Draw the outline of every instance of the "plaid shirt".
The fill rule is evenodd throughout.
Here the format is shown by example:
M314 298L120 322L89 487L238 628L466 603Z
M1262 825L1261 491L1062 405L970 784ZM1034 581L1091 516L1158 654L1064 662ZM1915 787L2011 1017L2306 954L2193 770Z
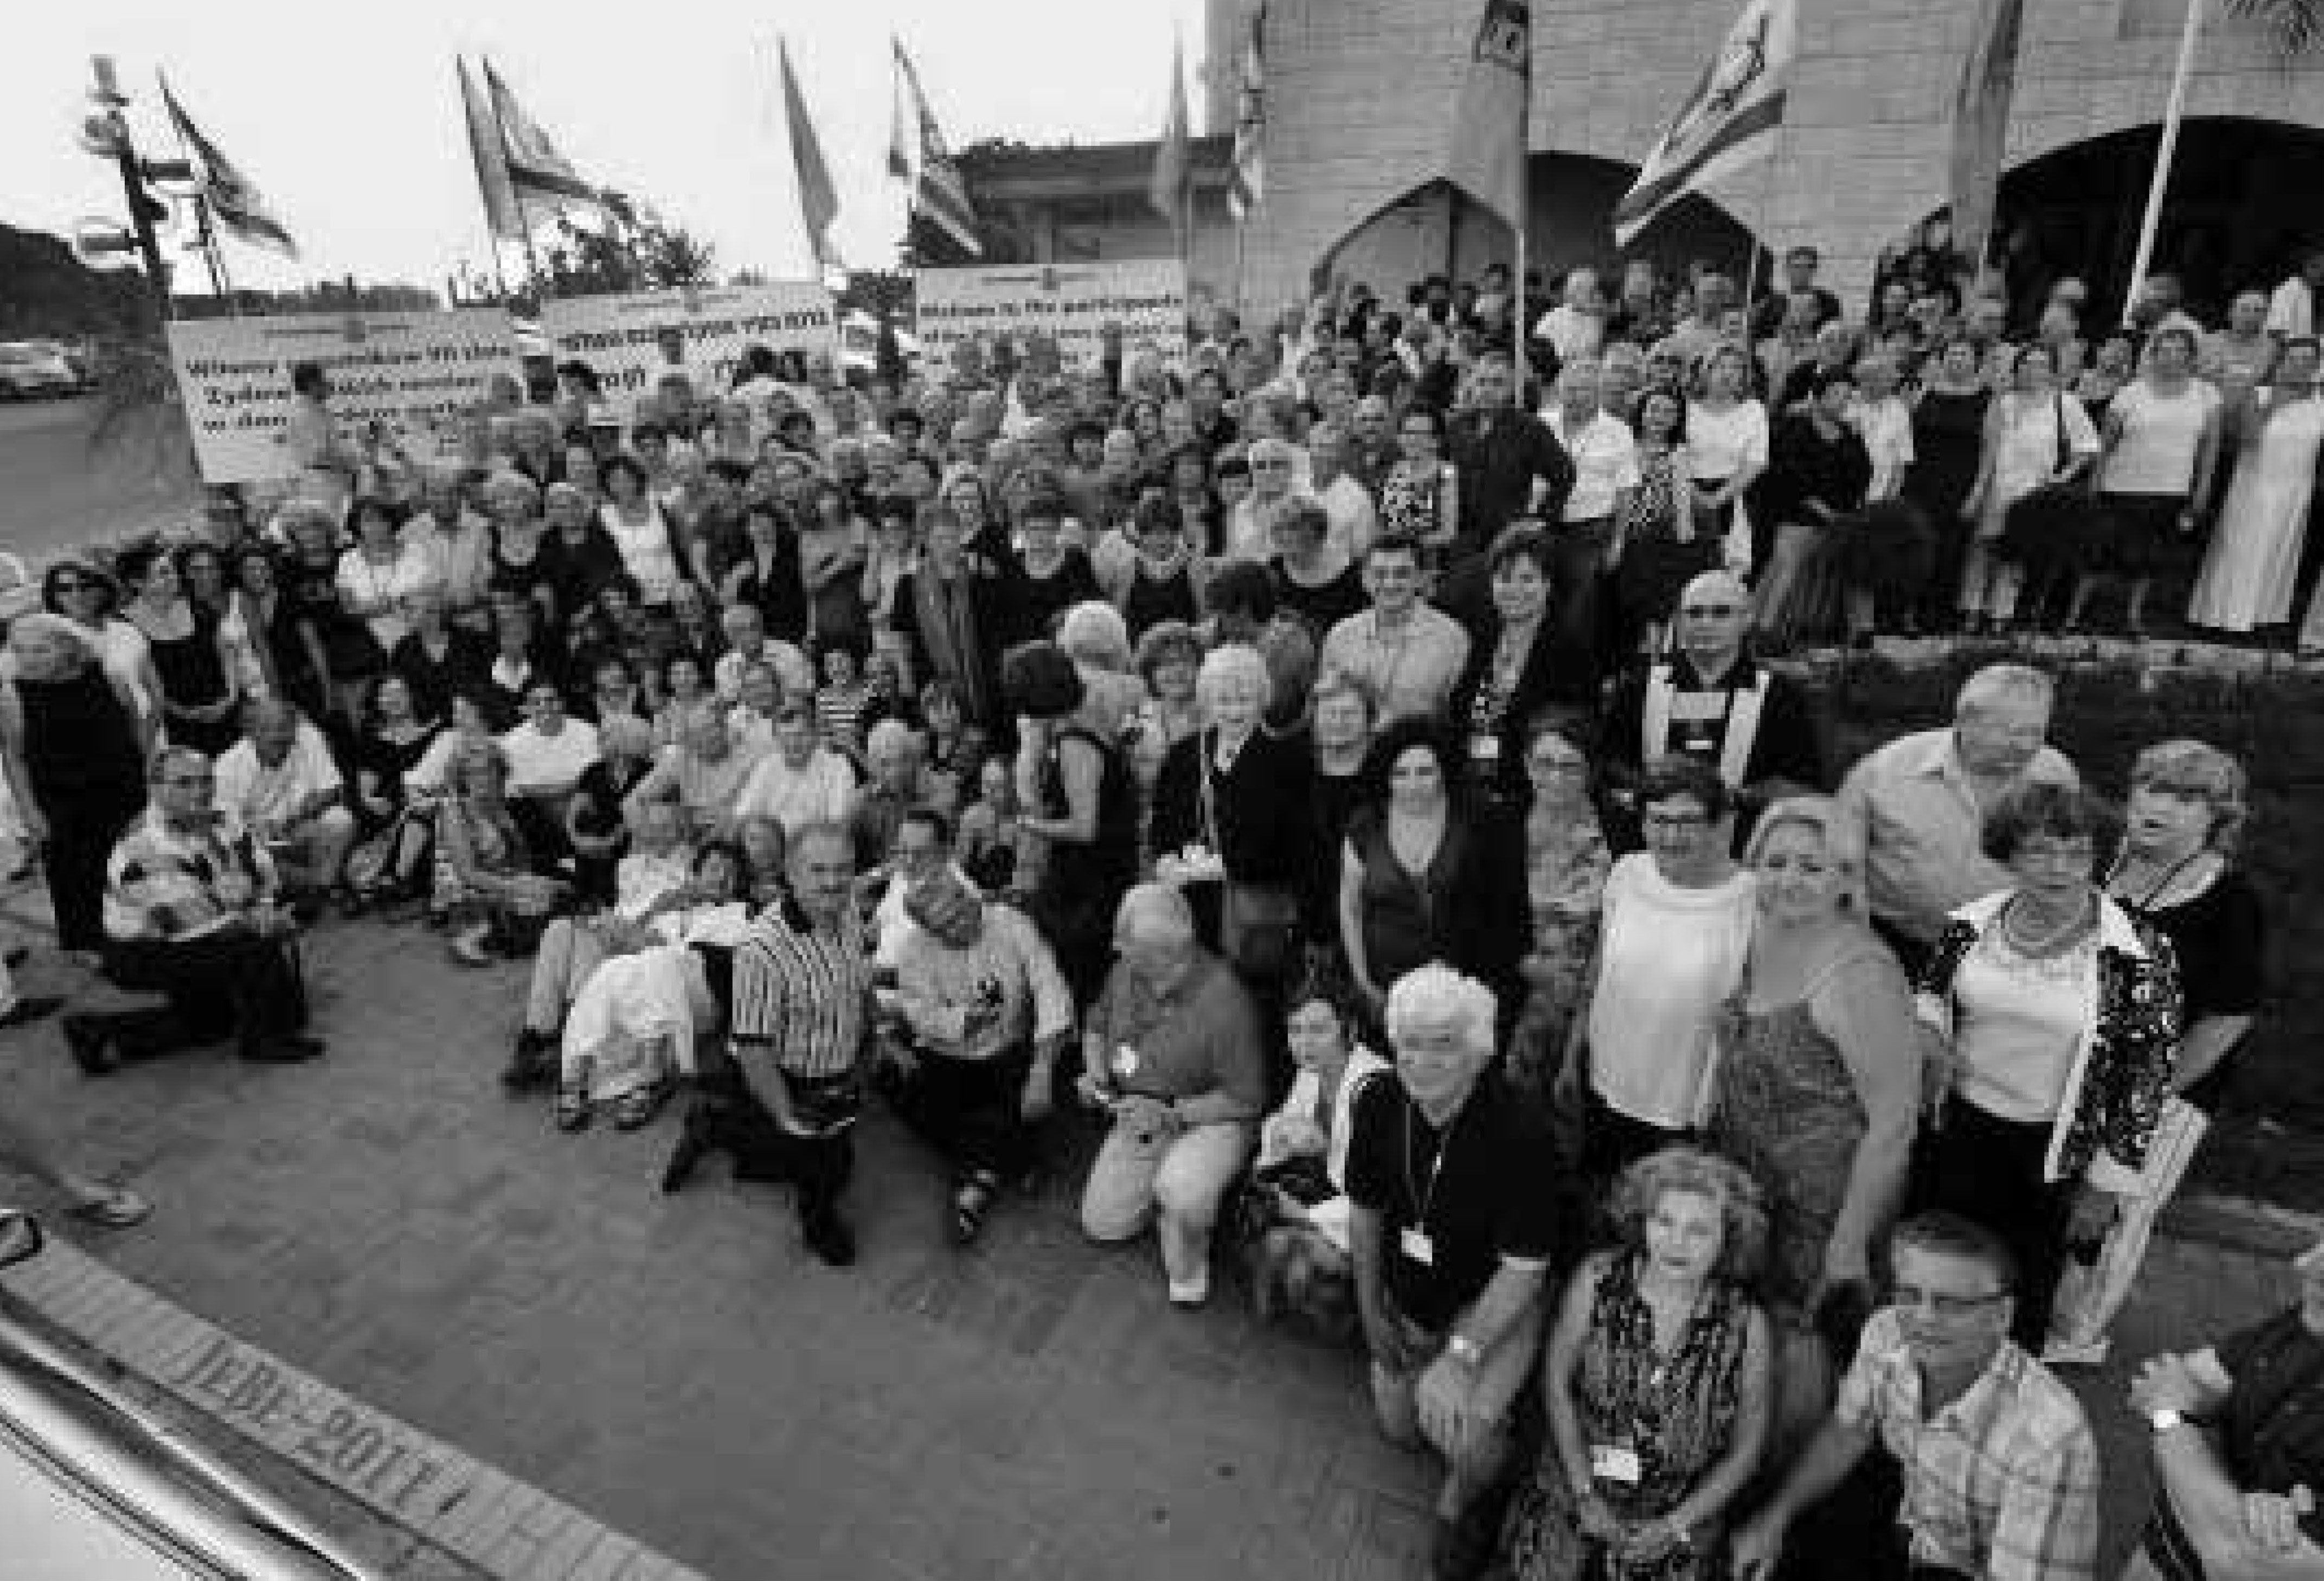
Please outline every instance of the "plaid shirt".
M230 814L214 813L203 829L189 835L171 829L159 810L150 808L118 840L108 860L103 908L106 931L115 939L173 941L208 934L275 895L277 871L263 847Z
M1910 1534L1912 1559L1995 1581L2093 1581L2098 1526L2099 1462L2094 1440L2076 1397L2023 1350L2007 1339L1967 1391L1929 1418L1923 1410L1921 1377L1893 1308L1875 1314L1864 1329L1857 1357L1841 1385L1835 1413L1845 1422L1875 1429L1903 1470L1905 1489L1897 1518Z
M761 916L735 951L731 1037L737 1045L769 1048L776 1065L788 1075L812 1079L842 1076L853 1071L869 1027L872 970L867 934L852 903L845 909L835 934L820 933L788 899Z

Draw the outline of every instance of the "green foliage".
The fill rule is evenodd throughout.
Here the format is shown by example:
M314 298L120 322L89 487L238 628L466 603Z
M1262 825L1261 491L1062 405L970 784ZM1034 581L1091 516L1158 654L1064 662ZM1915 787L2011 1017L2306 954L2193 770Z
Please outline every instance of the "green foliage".
M681 227L653 221L591 227L560 216L558 239L544 254L542 270L548 295L577 296L715 284L713 246Z

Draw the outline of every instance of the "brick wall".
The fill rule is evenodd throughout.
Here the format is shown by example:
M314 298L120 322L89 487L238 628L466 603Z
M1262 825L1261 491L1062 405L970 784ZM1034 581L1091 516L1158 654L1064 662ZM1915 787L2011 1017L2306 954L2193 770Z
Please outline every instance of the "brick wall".
M1347 231L1438 171L1478 0L1271 0L1268 30L1268 193L1250 240L1246 296L1268 306L1298 298L1311 264ZM1775 160L1736 177L1711 195L1775 246L1811 239L1825 249L1828 279L1852 298L1863 292L1880 247L1943 200L1951 97L1978 8L1967 0L1801 0L1801 57ZM1734 14L1738 0L1536 0L1533 147L1636 163L1702 69ZM2029 0L2008 160L2013 166L2076 143L2161 118L2177 42L2178 0ZM2239 116L2324 126L2324 62L2286 66L2262 29L2218 16L2216 5L2187 102L2190 116Z

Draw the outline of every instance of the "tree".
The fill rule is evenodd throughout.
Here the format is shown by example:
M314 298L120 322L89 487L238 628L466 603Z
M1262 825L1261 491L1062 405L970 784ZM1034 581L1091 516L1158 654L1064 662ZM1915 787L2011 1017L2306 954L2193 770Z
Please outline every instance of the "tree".
M715 284L715 254L711 245L680 227L652 220L586 227L560 215L558 239L548 250L544 262L546 295L576 296Z
M2230 14L2267 22L2274 28L2282 51L2288 56L2301 55L2314 48L2324 36L2324 0L2227 0Z

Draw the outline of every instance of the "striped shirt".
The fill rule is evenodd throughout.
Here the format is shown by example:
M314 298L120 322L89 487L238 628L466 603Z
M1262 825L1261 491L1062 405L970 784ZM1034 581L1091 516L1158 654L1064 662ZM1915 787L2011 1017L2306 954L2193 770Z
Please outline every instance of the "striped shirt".
M115 939L173 941L202 936L249 913L256 903L272 898L277 886L274 865L261 844L230 816L214 813L204 828L190 834L172 829L158 809L150 808L117 841L108 859L103 906L105 931Z
M1923 1410L1921 1376L1894 1308L1876 1313L1864 1328L1856 1359L1841 1384L1834 1412L1842 1421L1876 1430L1904 1471L1904 1488L1897 1520L1911 1536L1911 1560L1996 1581L2092 1581L2098 1531L2099 1462L2093 1437L2076 1397L2027 1354L2007 1339L1967 1391L1929 1417Z
M867 1038L873 970L867 934L852 904L844 909L836 930L816 930L788 900L759 918L735 952L731 1031L738 1055L769 1053L785 1074L809 1078L831 1077L853 1071Z

